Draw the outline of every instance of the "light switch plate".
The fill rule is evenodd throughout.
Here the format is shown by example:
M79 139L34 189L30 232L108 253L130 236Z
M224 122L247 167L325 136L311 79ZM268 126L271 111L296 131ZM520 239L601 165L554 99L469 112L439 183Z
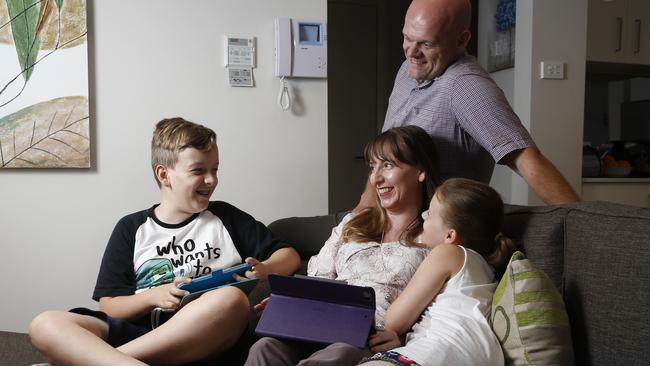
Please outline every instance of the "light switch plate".
M564 79L564 63L560 61L540 61L540 79Z

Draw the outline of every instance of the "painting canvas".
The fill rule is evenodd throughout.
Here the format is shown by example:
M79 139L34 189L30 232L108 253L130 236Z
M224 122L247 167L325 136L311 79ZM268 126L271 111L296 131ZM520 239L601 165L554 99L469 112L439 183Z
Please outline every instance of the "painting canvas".
M498 0L494 14L494 23L488 34L488 45L489 53L487 71L491 72L514 67L515 59L515 36L516 14L516 0Z
M0 168L90 168L90 145L88 89L88 70L86 0L0 0Z

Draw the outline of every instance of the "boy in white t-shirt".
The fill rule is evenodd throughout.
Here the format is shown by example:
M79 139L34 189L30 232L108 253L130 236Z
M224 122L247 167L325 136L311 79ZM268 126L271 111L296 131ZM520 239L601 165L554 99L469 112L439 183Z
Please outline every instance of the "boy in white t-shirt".
M248 214L227 203L209 200L218 183L217 174L219 158L215 132L208 128L177 117L160 121L156 126L152 142L152 168L161 192L160 203L148 209L125 216L117 224L106 247L93 296L99 303L100 311L79 308L69 311L45 311L32 321L29 332L33 343L53 364L78 365L105 365L182 364L210 357L224 352L235 343L245 329L250 308L247 296L239 288L227 287L207 292L177 311L169 320L152 330L150 312L156 308L175 310L186 292L177 286L215 270L227 268L245 261L254 267L244 275L265 281L269 273L291 274L300 267L299 254L285 243L274 239L268 229Z

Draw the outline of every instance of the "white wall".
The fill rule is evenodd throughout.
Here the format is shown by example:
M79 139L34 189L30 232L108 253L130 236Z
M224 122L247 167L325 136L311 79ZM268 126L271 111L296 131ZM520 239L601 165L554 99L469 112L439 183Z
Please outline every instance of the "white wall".
M544 155L552 161L579 195L581 188L581 152L583 135L586 41L587 0L566 1L558 0L535 1L531 0L520 0L517 4L515 69L509 72L501 71L493 74L494 79L504 90L515 111L531 134ZM528 205L544 204L541 200L527 185L521 177L504 167L497 167L491 183L509 203ZM539 62L548 60L566 63L564 80L543 80L539 78ZM485 32L493 18L481 16L481 10L491 4L495 6L497 2L493 0L480 3L479 10L479 51L483 60L486 50Z
M149 144L155 122L165 117L180 116L209 126L217 132L221 159L218 188L213 198L231 202L265 223L286 216L323 214L327 212L327 80L303 80L292 82L298 107L294 112L284 112L275 104L279 81L273 74L273 18L279 16L318 19L326 19L326 0L206 0L184 1L161 0L119 1L89 1L91 127L94 167L89 170L0 170L0 227L4 243L0 271L2 299L0 330L25 332L32 316L45 309L66 309L76 306L97 306L90 298L104 247L116 221L125 214L149 207L158 200L158 191L149 166ZM257 37L257 67L254 71L257 86L253 88L233 88L227 85L223 61L222 38L224 34Z
M515 100L522 90L530 90L529 108L524 108L525 112L518 111L519 101L515 102L515 111L529 124L531 133L540 149L555 165L580 196L582 180L581 176L586 62L587 0L576 0L572 1L554 0L538 1L526 0L518 2L517 17L520 16L519 4L524 3L523 16L531 20L532 27L531 34L521 38L531 39L531 43L521 44L517 41L517 51L521 48L531 48L529 63L521 62L522 75L516 74L515 93ZM563 61L565 65L565 80L547 80L539 78L540 61ZM528 193L528 204L542 204L541 200L529 188Z

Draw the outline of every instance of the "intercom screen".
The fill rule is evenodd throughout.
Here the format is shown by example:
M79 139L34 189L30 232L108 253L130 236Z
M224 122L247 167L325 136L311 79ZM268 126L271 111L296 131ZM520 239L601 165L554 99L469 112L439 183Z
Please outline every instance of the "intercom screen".
M307 44L320 44L320 25L311 23L299 23L299 42Z

